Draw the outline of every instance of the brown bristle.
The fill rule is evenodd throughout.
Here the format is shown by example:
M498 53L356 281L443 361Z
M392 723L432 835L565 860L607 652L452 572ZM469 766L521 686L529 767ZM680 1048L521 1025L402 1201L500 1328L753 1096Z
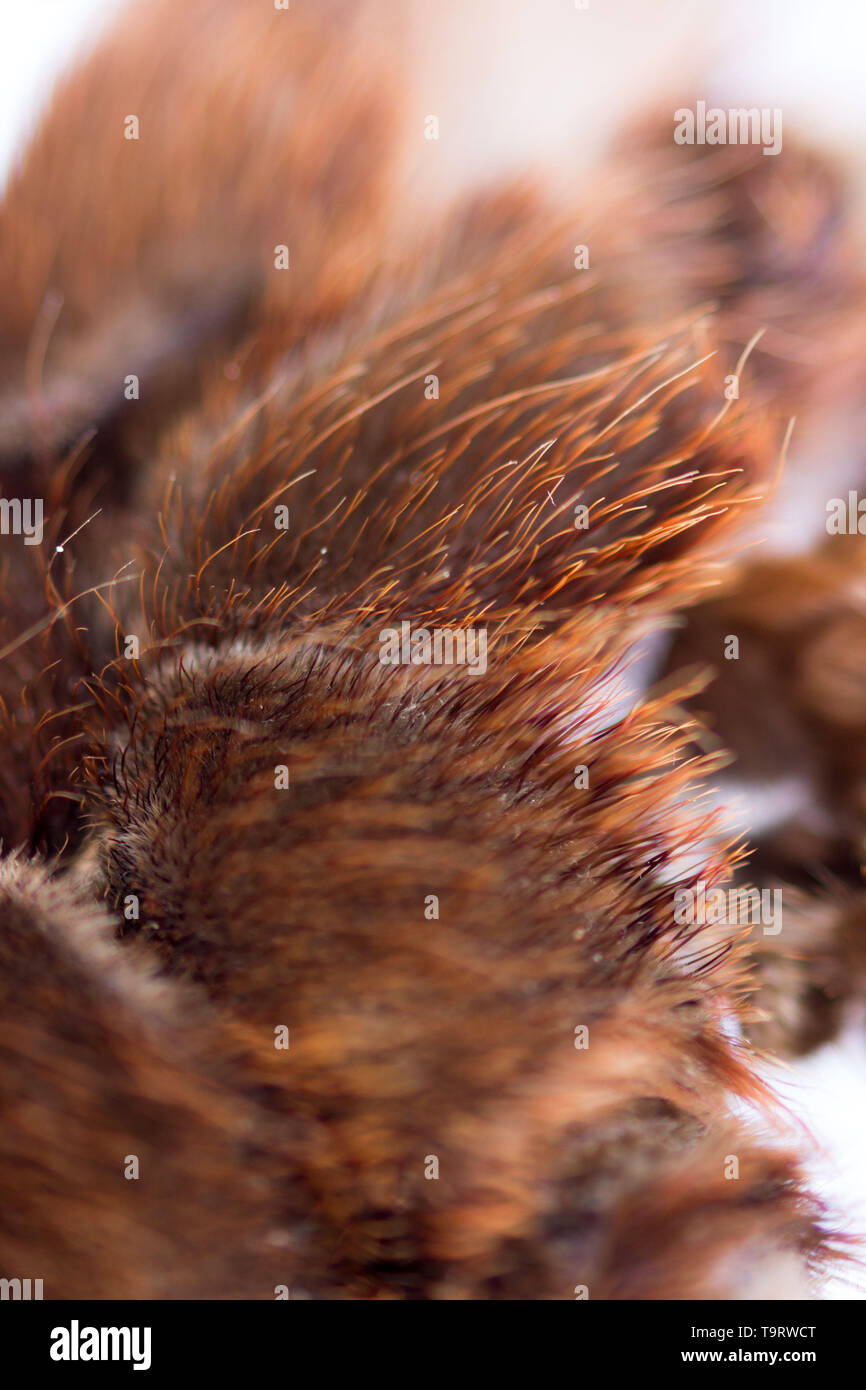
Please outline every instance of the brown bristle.
M0 207L0 462L5 492L39 490L47 512L40 546L3 534L0 573L0 1276L38 1260L48 1297L266 1298L280 1285L317 1298L664 1299L808 1296L835 1246L752 1043L803 1046L829 1034L864 981L855 875L863 834L860 559L837 552L731 569L731 546L772 490L788 447L793 399L816 421L856 384L862 277L850 250L840 175L822 157L794 144L784 168L753 150L683 151L661 136L627 137L595 186L562 198L539 178L493 183L432 212L406 170L400 42L384 0L275 9L238 0L159 2L126 17L61 87ZM712 809L706 790L733 751L765 781L795 750L822 789L827 820L794 825L794 849L760 841L754 861ZM796 880L803 894L779 943L739 923L677 918L674 904L696 886ZM744 660L707 691L699 688L728 630L744 636ZM666 682L628 675L650 648ZM850 880L826 890L811 934L818 871Z

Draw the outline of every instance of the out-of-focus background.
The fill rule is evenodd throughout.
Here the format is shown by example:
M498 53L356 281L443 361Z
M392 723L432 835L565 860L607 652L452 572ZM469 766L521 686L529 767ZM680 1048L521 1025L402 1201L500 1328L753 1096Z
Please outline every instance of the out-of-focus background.
M545 170L558 180L581 178L600 157L614 132L633 116L660 104L691 105L696 96L720 105L782 108L784 135L798 131L847 162L861 212L862 240L866 247L866 95L862 64L866 47L866 4L859 0L675 0L423 0L392 0L396 24L408 20L414 55L403 75L420 126L428 114L438 115L441 135L424 173L431 199L507 170ZM832 1221L850 1231L866 1233L866 1016L851 1022L841 1041L773 1077L811 1149L814 1182L830 1207ZM0 184L23 147L58 74L74 64L124 4L124 0L4 0L0 9ZM866 1299L866 1275L830 1279L824 1297ZM789 547L797 542L796 506L768 542ZM826 459L815 459L815 476L826 468ZM291 0L294 8L317 0Z
M866 48L866 9L861 0L689 0L491 0L392 0L395 25L409 15L416 34L415 59L406 76L417 112L439 115L442 135L438 145L445 180L467 180L531 162L554 163L567 153L569 171L593 161L614 128L632 113L681 91L685 105L695 94L730 105L782 107L787 128L804 130L856 162L866 177L866 85L863 81L863 55ZM53 78L86 49L126 0L4 0L0 10L0 170L4 170L34 120ZM315 4L318 0L290 0L292 8ZM127 0L138 8L149 0Z

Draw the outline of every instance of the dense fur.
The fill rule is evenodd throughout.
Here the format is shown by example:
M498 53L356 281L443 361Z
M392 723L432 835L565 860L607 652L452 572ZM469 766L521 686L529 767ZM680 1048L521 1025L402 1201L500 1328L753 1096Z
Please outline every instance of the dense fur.
M760 1135L780 1122L745 1039L756 1015L747 930L676 925L673 896L698 878L725 883L743 860L698 797L719 756L692 757L700 732L681 708L696 688L682 676L627 709L615 687L642 642L663 640L676 612L705 594L743 517L773 484L793 395L818 413L839 373L805 373L790 334L813 350L831 318L858 332L838 178L812 153L793 150L783 176L754 150L695 166L673 147L627 140L611 190L590 215L529 184L486 191L437 217L422 216L400 153L404 132L391 99L400 57L339 3L299 15L226 0L215 6L157 4L129 18L62 90L5 196L0 231L11 256L0 343L6 373L0 415L4 495L39 486L49 518L41 548L3 536L0 942L0 1183L20 1204L0 1220L0 1274L44 1277L48 1297L273 1297L275 1286L326 1298L626 1298L806 1296L829 1242L792 1152ZM416 627L484 626L490 638L486 668L381 665L380 632L407 619ZM811 661L798 699L824 729L836 722L846 693ZM746 606L764 656L772 650L774 623ZM596 245L591 272L574 270L574 242ZM141 400L123 401L126 374L141 375ZM277 243L291 244L291 270L273 268ZM122 139L126 114L140 116L140 141ZM724 378L739 371L741 399L725 401ZM123 1177L128 1154L142 1158L139 1180ZM746 748L734 722L720 737Z

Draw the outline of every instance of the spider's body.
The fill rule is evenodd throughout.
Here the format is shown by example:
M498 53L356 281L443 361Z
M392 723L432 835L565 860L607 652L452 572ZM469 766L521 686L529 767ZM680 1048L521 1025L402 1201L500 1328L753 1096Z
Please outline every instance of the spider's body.
M695 881L724 882L738 859L694 796L713 759L687 760L694 731L668 690L626 709L614 698L617 671L711 581L720 542L769 481L784 434L786 396L807 386L775 353L790 334L788 290L797 282L803 332L819 333L847 265L826 227L839 190L817 161L795 152L786 182L751 151L723 151L720 197L677 151L641 150L625 196L593 213L598 258L584 275L571 259L575 211L526 186L481 193L422 229L407 209L389 55L354 48L344 5L326 5L315 20L227 0L132 16L60 93L0 211L10 268L1 333L0 452L5 490L38 488L47 516L42 547L3 537L0 943L0 1186L25 1192L26 1220L0 1214L0 1273L39 1264L48 1297L271 1297L278 1284L326 1297L721 1297L804 1292L826 1240L792 1154L758 1141L732 1100L773 1109L737 1030L751 1020L747 931L675 921L675 893ZM485 667L381 661L381 632L402 626L485 631ZM758 186L770 207L800 193L800 236L782 274L752 196ZM725 402L725 368L754 385ZM768 332L752 363L737 359L761 326ZM651 244L652 272L635 275L636 248Z

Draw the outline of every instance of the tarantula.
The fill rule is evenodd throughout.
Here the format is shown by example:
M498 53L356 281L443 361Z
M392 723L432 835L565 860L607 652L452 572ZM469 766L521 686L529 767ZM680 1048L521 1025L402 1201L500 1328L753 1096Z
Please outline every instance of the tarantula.
M699 149L675 143L667 116L623 135L612 157L619 175L565 199L533 179L481 189L432 215L409 169L398 43L375 4L278 8L248 0L161 0L133 10L62 85L7 188L0 213L0 460L6 523L0 542L0 835L0 1275L41 1277L51 1298L693 1298L802 1295L834 1244L790 1145L767 1138L775 1108L752 1049L825 1037L864 973L857 891L862 814L862 679L848 652L862 637L858 544L774 566L736 557L743 526L772 490L793 412L816 423L856 395L860 288L839 176L823 158L791 143L772 161L750 146ZM734 750L748 760L759 725L764 758L808 763L827 805L823 828L760 844L752 865L699 792ZM675 919L677 893L749 878L799 891L789 930ZM632 701L621 698L622 673L649 651L651 673ZM485 662L460 661L456 635L484 632ZM382 660L383 633L410 633L396 660ZM778 641L797 676L771 675ZM741 661L722 660L730 633L744 641Z

